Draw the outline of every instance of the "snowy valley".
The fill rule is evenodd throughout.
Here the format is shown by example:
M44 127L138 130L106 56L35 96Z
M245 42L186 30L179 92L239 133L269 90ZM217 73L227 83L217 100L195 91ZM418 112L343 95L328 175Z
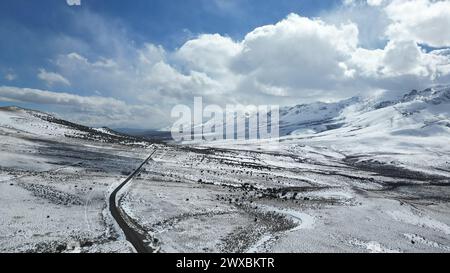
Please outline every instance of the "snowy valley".
M0 252L133 252L137 250L110 212L109 195L131 174L131 181L118 191L117 202L121 218L138 237L144 252L450 252L450 87L438 86L421 91L413 91L399 98L390 100L354 98L334 103L315 103L282 108L280 114L280 139L188 143L155 143L139 137L130 137L106 128L98 129L82 126L35 111L12 107L0 108ZM133 172L144 162L142 168L133 177ZM147 163L143 161L152 154Z

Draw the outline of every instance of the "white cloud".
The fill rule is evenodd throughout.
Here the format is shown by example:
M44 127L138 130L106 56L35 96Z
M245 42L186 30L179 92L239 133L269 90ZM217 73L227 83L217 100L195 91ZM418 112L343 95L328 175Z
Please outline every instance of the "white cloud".
M44 69L39 69L39 72L37 76L40 79L46 82L48 84L46 85L52 86L56 84L60 84L68 86L72 85L71 84L66 78L61 75L57 73L52 72L48 72Z
M157 100L164 104L185 102L192 99L193 95L205 95L205 101L217 103L250 102L254 99L261 101L270 97L286 97L302 99L318 92L308 92L313 89L324 90L335 84L344 82L353 78L355 71L345 63L358 45L358 30L356 24L348 23L340 25L327 24L320 20L313 20L293 14L276 24L264 26L248 33L243 41L236 41L218 34L205 34L188 41L178 49L172 52L167 52L160 46L149 44L129 52L124 59L122 49L120 55L107 63L115 63L109 66L99 66L97 60L89 60L78 52L59 56L55 61L60 73L69 76L72 83L76 83L79 90L97 90L104 94L120 97L126 92L128 97L141 99L151 103ZM122 41L123 47L128 48L128 41Z
M372 6L367 3L366 0L360 0L349 5L345 5L339 8L327 11L321 14L320 18L327 23L338 26L350 22L358 26L358 46L364 48L371 49L384 47L386 43L386 37L385 33L387 27L391 22L383 9L386 0L379 6Z
M4 86L0 86L0 96L7 98L25 102L48 104L62 105L71 106L91 108L102 107L110 107L112 111L122 108L125 104L118 100L112 98L94 97L85 97L77 95L67 93L53 92L44 90L25 88L20 88Z
M370 6L378 6L382 4L385 0L344 0L342 1L345 7L346 6L352 6L363 3L365 4L366 3Z
M383 73L389 75L414 74L427 76L426 66L422 65L421 60L423 54L420 49L415 42L411 41L390 41L384 51L384 56L382 62L384 65L384 69Z
M360 72L362 76L382 81L383 79L399 77L407 75L416 77L422 80L426 83L437 79L439 76L449 74L450 57L444 54L439 54L438 50L427 53L418 46L416 42L411 41L390 41L384 49L370 50L359 48L351 57L350 64L356 66Z
M201 35L198 38L187 41L175 54L178 59L179 60L184 63L192 69L217 76L221 76L225 73L228 73L229 63L232 58L241 52L242 48L241 44L235 42L228 37L224 37L218 34L207 34Z
M358 39L358 31L357 26L351 23L339 26L329 25L319 20L312 20L292 13L284 20L274 25L269 25L258 28L248 34L242 42L242 51L233 60L233 68L239 74L244 75L246 79L267 85L289 89L296 93L291 95L301 96L302 89L321 89L328 88L331 84L346 79L350 72L341 63L345 61L356 48Z
M81 4L81 0L66 0L66 3L70 6L80 6Z
M69 59L75 60L86 65L94 67L103 68L109 68L114 67L117 65L114 60L103 58L101 58L97 61L93 63L90 63L88 59L74 52L71 53L67 55L68 60Z
M168 62L165 55L165 51L160 47L152 45L147 45L142 49L140 49L135 52L134 58L126 58L119 60L109 61L106 63L114 63L114 65L98 65L100 61L90 61L79 54L74 53L59 56L55 62L61 71L66 75L70 75L78 85L77 86L84 90L96 90L115 97L122 97L128 99L138 99L151 104L156 103L162 108L169 103L178 103L181 101L185 102L187 98L197 95L217 94L223 86L201 71L190 70L183 73Z
M98 96L81 96L67 93L27 88L21 88L6 86L0 86L0 100L22 102L47 105L53 105L63 109L61 115L66 117L71 120L77 120L82 121L88 125L98 126L102 125L115 126L120 126L131 125L138 127L149 128L155 126L162 126L165 120L160 111L147 105L131 105L117 99Z
M373 6L377 6L381 5L384 1L385 0L367 0L368 5Z
M8 73L4 76L5 80L9 81L13 81L17 79L17 75L13 73Z
M450 47L450 1L446 0L434 1L436 0L394 0L385 9L388 16L393 22L389 27L387 31L388 37L392 40L412 40L434 47Z

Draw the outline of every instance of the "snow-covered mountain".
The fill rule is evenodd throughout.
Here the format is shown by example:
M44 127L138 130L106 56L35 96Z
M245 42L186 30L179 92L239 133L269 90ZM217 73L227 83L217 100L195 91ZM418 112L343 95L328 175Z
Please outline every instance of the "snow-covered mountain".
M337 152L345 157L353 158L359 162L377 162L381 164L392 164L406 168L425 171L436 166L448 166L450 150L448 146L450 142L450 86L439 86L420 91L413 90L397 100L387 101L381 101L374 99L361 99L345 107L333 118L327 117L323 119L330 128L314 132L315 127L308 132L305 127L280 138L281 145L292 147L296 145L318 147L326 147Z
M334 138L357 136L368 138L376 137L381 134L385 136L423 136L450 135L450 114L450 86L438 86L421 91L413 90L397 100L384 101L377 97L367 98L356 97L332 103L317 102L309 104L304 104L291 107L281 107L279 115L279 121L280 137L294 136L299 137L323 137L331 134ZM233 115L226 115L223 126L219 126L216 130L218 137L224 131L223 127L231 126L235 121ZM203 126L207 129L211 127L211 120L197 127ZM239 134L243 136L242 128L235 127ZM244 131L249 132L247 123Z
M273 152L286 151L299 155L313 151L320 154L325 152L330 156L342 159L355 160L362 164L384 164L427 172L431 169L435 172L442 172L435 169L446 169L450 162L450 93L450 86L439 86L419 91L414 90L395 100L385 101L379 98L354 98L334 103L315 103L280 109L280 137L264 140L238 141L220 141L203 143L207 146L252 150L269 150Z
M338 128L344 125L343 120L345 119L342 115L345 109L360 102L360 98L355 97L353 98L334 103L314 102L316 103L298 105L293 107L285 107L280 110L280 136L295 134L304 134L317 133Z
M335 130L347 136L356 134L367 137L375 136L381 134L396 136L414 136L421 137L442 135L446 135L450 136L450 87L436 87L420 91L414 90L395 101L362 100L343 109L340 114L334 120L332 124L343 124L339 128Z
M357 134L373 134L384 133L394 135L417 136L432 136L438 134L450 134L450 87L441 86L419 91L414 90L395 101L381 101L372 98L368 99L354 98L335 103L316 103L305 105L301 105L287 109L283 109L280 114L280 129L281 135L312 135L331 131L343 133L347 132L346 136Z

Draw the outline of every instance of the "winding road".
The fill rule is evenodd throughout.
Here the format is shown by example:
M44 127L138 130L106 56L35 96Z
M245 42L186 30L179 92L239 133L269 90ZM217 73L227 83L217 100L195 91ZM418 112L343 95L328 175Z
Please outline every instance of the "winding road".
M138 253L148 253L153 251L145 242L146 238L145 234L140 233L131 227L129 223L124 219L124 215L121 212L117 198L117 193L137 175L141 172L142 167L150 160L157 150L156 148L137 169L115 189L111 194L109 200L109 207L111 214L117 223L124 233L126 238L133 246Z

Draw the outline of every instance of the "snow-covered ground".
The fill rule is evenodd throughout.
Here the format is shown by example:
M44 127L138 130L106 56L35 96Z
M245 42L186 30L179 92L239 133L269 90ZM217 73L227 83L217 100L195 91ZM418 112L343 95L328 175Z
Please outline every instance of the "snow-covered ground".
M129 172L147 155L144 147L105 143L110 141L102 135L96 136L106 141L95 141L84 139L89 135L93 136L91 131L83 131L81 127L74 127L55 122L46 115L38 112L15 108L1 108L0 116L0 252L63 252L82 251L86 252L133 251L126 241L120 239L120 234L114 227L106 207L106 200L109 188L115 183L120 182L126 176L121 172Z
M10 108L0 110L0 204L0 251L57 251L116 252L133 251L110 216L106 202L108 193L143 161L153 148L157 149L153 157L138 176L121 191L119 205L138 229L145 232L152 249L164 252L450 252L450 123L449 119L450 88L442 87L408 94L396 100L383 102L371 99L353 99L331 104L318 103L282 109L282 136L276 140L230 141L176 145L150 145L136 139L129 139L108 129L92 129L67 123L36 112Z
M376 165L378 172L372 171L328 154L317 151L304 150L300 154L284 152L277 153L219 149L215 148L198 150L184 147L160 152L153 162L148 165L145 172L130 187L122 203L128 213L148 230L162 252L236 252L423 252L436 252L447 251L450 244L448 230L450 223L449 186L449 176L406 178L396 174L396 170L404 176L416 175L405 170L388 168Z

